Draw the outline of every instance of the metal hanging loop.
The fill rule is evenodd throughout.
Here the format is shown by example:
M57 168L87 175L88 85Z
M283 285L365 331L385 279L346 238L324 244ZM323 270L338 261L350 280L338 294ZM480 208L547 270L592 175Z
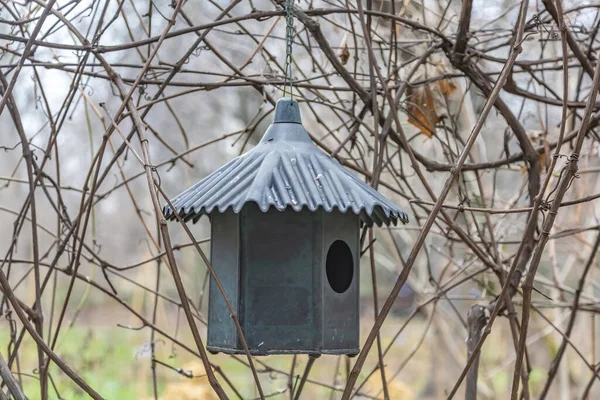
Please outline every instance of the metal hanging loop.
M292 62L292 49L294 30L293 26L293 22L294 22L292 13L294 0L286 0L285 6L286 16L286 34L285 38L286 42L286 51L285 74L286 78L285 79L289 81L290 98L293 99L293 93ZM284 79L284 98L286 94L286 85Z

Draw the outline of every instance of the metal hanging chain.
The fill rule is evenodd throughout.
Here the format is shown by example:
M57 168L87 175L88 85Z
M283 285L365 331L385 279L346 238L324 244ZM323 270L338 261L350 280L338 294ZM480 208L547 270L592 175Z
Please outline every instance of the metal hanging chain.
M294 22L292 13L294 0L286 0L285 6L286 16L286 53L285 74L286 78L285 79L289 79L290 97L293 100L293 92L292 63L292 52L293 36L294 32L293 23ZM284 98L286 94L286 85L284 80Z

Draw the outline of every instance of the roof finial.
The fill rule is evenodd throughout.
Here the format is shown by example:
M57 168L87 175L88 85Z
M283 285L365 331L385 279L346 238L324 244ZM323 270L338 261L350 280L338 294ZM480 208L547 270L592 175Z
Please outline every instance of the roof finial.
M293 123L302 124L302 122L298 102L290 98L282 98L277 101L275 109L275 113L273 123Z

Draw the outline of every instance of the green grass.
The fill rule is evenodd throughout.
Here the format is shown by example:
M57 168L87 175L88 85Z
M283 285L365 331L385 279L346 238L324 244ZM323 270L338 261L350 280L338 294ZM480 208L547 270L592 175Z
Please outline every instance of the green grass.
M139 399L142 394L140 389L146 389L151 394L151 378L150 363L148 359L136 359L136 350L142 342L144 336L137 332L123 330L74 327L67 333L60 336L57 352L64 361L92 387L107 399ZM23 342L19 360L23 387L27 397L32 400L40 398L37 370L37 351L33 340L26 335ZM50 373L56 389L50 386L50 399L59 399L57 391L62 399L90 399L87 395L62 372L56 365L51 364ZM0 350L5 356L9 337L9 331L3 327L0 330ZM146 379L142 379L142 386L139 379L142 374Z
M150 333L149 329L131 330L106 325L87 327L81 321L69 331L62 329L56 351L63 361L106 399L133 400L153 400L152 370L148 352L139 353L149 343ZM31 400L40 399L36 345L27 334L19 352L21 377L26 396ZM256 398L258 394L249 369L243 363L225 355L210 355L211 362L220 366L244 398ZM292 356L278 356L255 359L263 390L266 395L287 389L287 376L267 371L258 362L268 363L269 367L288 372L291 370ZM428 346L423 346L417 353L410 368L405 368L397 380L407 383L416 395L426 384L427 370L430 366ZM171 341L156 339L156 355L159 360L177 368L186 368L189 364L200 365L200 360L182 348L172 346ZM90 399L87 395L53 363L49 370L57 390L50 387L50 399L59 399L57 391L64 400ZM396 344L389 355L389 360L395 360L394 365L407 356L422 332L422 324L418 322L415 330L409 329L406 337ZM316 361L310 376L311 378L331 385L337 360L335 356L323 356ZM190 381L171 369L157 365L156 369L159 397L169 386ZM321 386L309 384L304 389L305 398L328 399L332 391ZM0 352L6 356L9 334L6 324L0 324ZM302 375L307 361L307 356L298 356L294 375ZM178 339L194 348L193 342L189 336L186 327L181 327ZM369 358L359 381L372 369L376 361L375 352ZM383 339L387 343L399 324L384 327ZM237 398L221 376L216 376L232 399ZM338 385L344 381L344 359L338 377ZM275 400L289 398L288 392L270 397ZM192 382L206 385L206 378L201 378ZM244 356L239 356L239 361L248 362ZM364 335L368 332L367 325L363 324ZM390 367L390 372L396 368Z

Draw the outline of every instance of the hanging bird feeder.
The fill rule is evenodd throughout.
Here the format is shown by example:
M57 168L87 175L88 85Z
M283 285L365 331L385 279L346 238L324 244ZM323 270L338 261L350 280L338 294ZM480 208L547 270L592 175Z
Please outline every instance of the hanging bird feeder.
M175 210L183 220L196 222L204 214L209 215L211 222L211 263L225 290L239 319L250 353L258 355L296 353L313 354L357 354L359 350L359 228L361 223L382 226L408 221L407 215L375 190L349 173L337 162L315 146L301 123L298 102L284 97L277 102L274 120L257 146L223 166L172 200ZM207 349L212 352L244 353L225 301L216 284L210 279ZM175 219L174 210L165 205L164 213L168 219Z
M185 221L197 222L202 215L209 215L211 222L211 264L238 318L250 353L256 355L281 354L337 354L356 355L359 351L359 291L360 225L388 225L408 221L407 215L375 190L349 173L336 161L316 147L302 125L298 103L292 97L291 61L293 28L292 0L286 1L286 78L289 72L290 98L282 98L276 104L274 120L257 146L223 166L172 200L173 208L165 205L164 214L169 220L177 219L176 214ZM211 276L210 280L207 349L212 352L245 353L222 293Z

